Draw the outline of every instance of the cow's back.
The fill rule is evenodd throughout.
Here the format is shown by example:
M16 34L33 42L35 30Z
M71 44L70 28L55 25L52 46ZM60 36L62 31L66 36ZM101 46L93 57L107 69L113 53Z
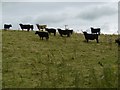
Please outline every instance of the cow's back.
M91 33L99 34L100 36L100 28L94 28L96 29L92 28L91 29Z

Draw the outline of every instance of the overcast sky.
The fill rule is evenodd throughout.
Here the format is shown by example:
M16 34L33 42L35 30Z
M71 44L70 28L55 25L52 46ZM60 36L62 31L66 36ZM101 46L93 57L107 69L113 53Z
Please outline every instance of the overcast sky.
M33 24L36 31L37 29L35 24L47 24L49 28L50 27L59 28L63 28L64 30L65 26L63 25L68 25L68 28L70 28L74 30L75 31L79 32L82 30L88 30L89 33L90 31L90 27L101 28L101 32L106 34L107 33L114 34L112 33L117 33L118 27L118 2L86 2L88 1L84 2L30 2L31 0L28 1L26 0L28 2L15 2L15 0L7 1L9 0L6 0L2 1L2 27L0 28L3 28L3 24L8 23L6 24L11 24L13 25L12 29L19 29L19 23L28 24Z

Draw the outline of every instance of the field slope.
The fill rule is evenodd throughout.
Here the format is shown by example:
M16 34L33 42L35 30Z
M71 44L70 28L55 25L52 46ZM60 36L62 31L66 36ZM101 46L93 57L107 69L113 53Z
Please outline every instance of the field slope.
M70 38L65 37L61 37L57 34L56 36L50 35L50 37L48 41L44 40L40 40L38 36L37 35L36 36L34 31L29 32L23 31L14 31L10 30L12 31L3 31L2 34L2 62L3 72L2 70L3 76L3 88L97 88L116 88L118 84L118 65L117 67L118 59L118 48L117 44L114 43L114 39L118 37L115 35L100 35L100 43L96 43L96 41L91 41L88 43L85 42L82 34L78 34L74 33ZM113 42L108 42L110 41L109 38Z

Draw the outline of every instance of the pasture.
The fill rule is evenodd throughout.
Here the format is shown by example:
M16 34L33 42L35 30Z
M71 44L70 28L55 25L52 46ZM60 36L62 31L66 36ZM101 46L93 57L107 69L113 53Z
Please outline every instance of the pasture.
M25 31L14 31L10 30L8 31L2 31L2 66L3 68L2 72L3 76L2 79L3 79L2 86L4 88L114 88L118 87L118 47L116 43L114 41L117 37L117 35L100 35L99 39L99 43L96 43L96 41L89 41L89 43L85 43L83 34L79 34L73 33L74 34L70 37L60 37L60 35L56 34L56 36L52 35L50 35L49 40L40 40L37 34L36 36L34 31L27 32ZM110 37L112 42L108 42Z

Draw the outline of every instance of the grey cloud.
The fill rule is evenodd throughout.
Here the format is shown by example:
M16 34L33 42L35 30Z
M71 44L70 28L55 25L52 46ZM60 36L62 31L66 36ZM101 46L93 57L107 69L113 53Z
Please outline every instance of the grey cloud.
M44 24L54 23L58 23L65 20L62 20L62 18L60 18L54 17L56 18L50 17L37 17L39 18L35 19L35 23L43 23L41 24L45 23Z
M33 19L33 17L29 16L25 16L27 17L23 17L21 20L21 22L28 23L32 23Z
M3 3L3 23L11 23L13 26L13 30L14 28L14 27L18 29L19 25L19 23L29 23L34 24L34 25L38 23L41 24L46 24L51 27L51 26L55 27L59 27L59 26L64 28L64 25L70 25L67 27L73 27L74 30L83 29L87 29L91 26L99 27L103 24L107 22L111 22L107 24L111 24L116 27L118 27L115 25L116 21L115 22L116 17L115 14L117 13L117 9L115 8L117 4L110 3L112 4L110 5L108 4L104 2L105 3L97 2L76 2L78 3L72 2L71 3L63 2L59 3L55 2L49 3L51 2L28 2L30 3L23 2L15 3L11 2L5 3L7 2ZM110 25L106 25L102 28L108 30L107 33L109 30L109 29Z
M117 9L115 8L104 6L103 7L99 7L89 8L91 9L88 8L79 14L78 17L85 20L95 20L105 16L109 16L112 15L117 14Z
M70 19L71 17L68 13L62 12L58 12L60 11L51 13L50 12L43 14L39 15L35 20L35 23L60 23Z
M3 0L1 1L8 2L118 2L120 0Z

